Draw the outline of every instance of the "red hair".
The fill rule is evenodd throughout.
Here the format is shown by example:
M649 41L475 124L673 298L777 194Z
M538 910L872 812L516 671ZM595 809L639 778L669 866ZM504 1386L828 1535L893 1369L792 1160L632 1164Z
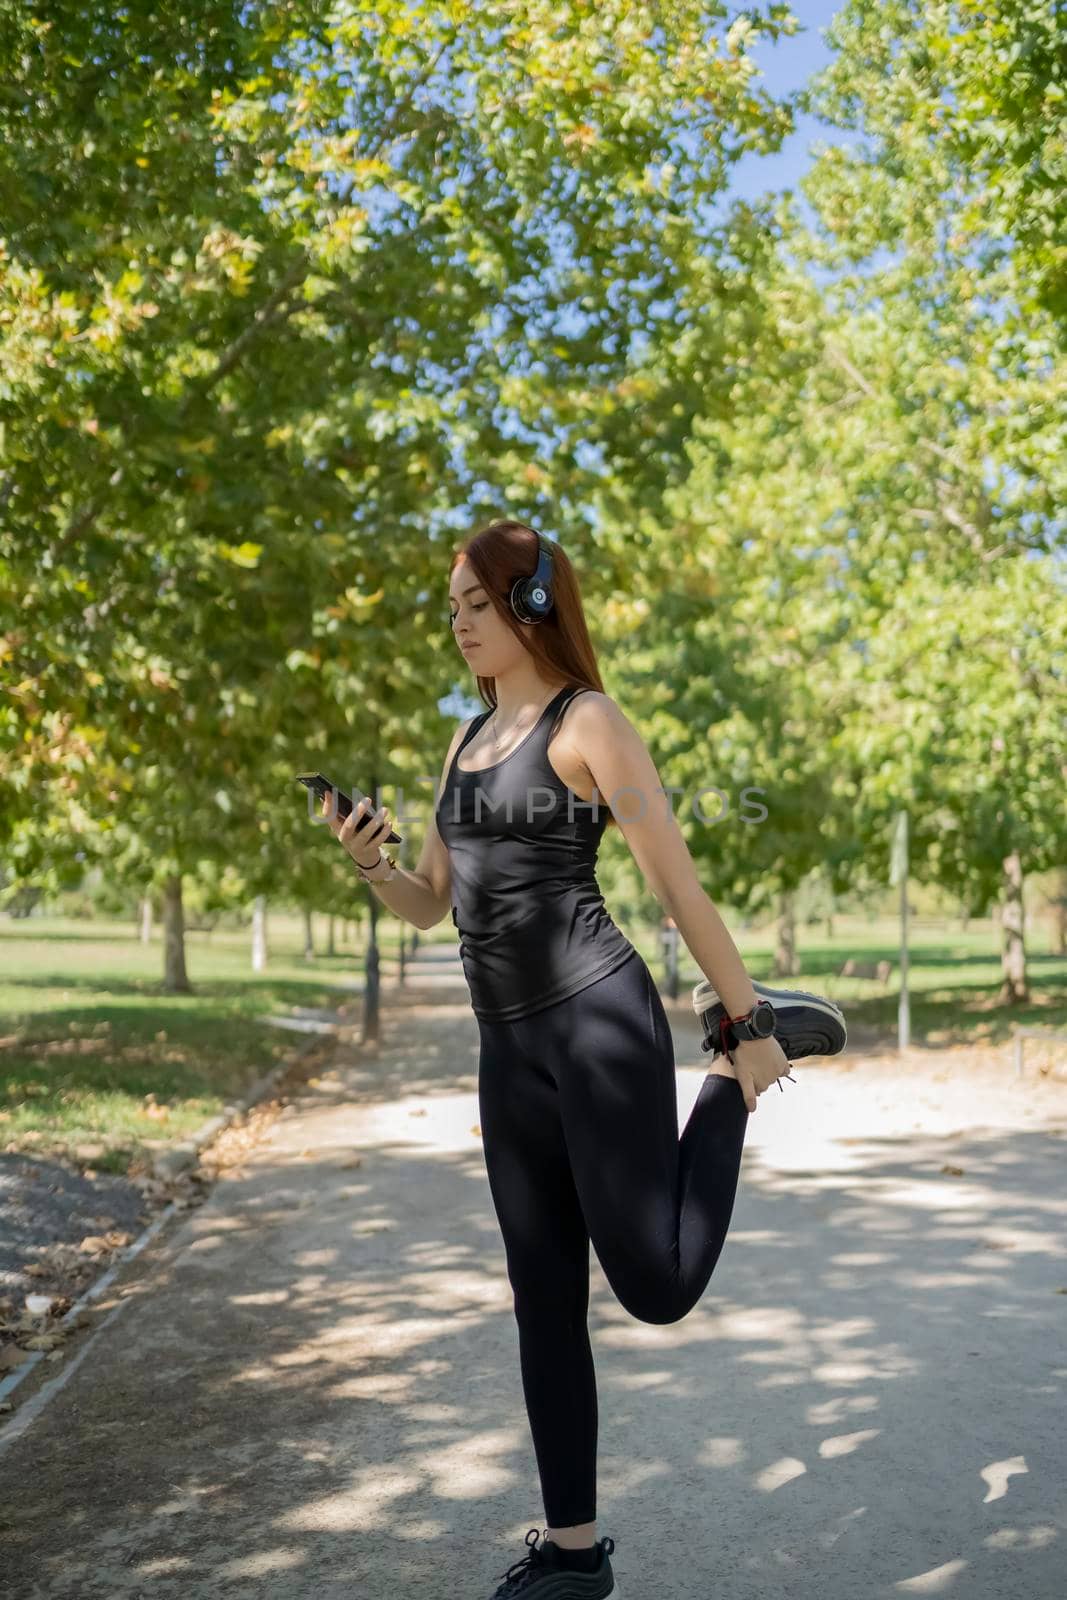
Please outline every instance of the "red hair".
M569 685L605 692L587 625L577 575L565 551L555 540L551 542L553 608L546 619L535 625L521 623L510 608L510 592L517 578L533 576L539 556L538 534L520 521L498 520L477 531L454 552L449 569L449 581L460 558L466 558L498 614L523 645L546 677L563 677ZM495 677L476 676L479 696L487 707L496 708ZM609 809L607 826L618 825Z

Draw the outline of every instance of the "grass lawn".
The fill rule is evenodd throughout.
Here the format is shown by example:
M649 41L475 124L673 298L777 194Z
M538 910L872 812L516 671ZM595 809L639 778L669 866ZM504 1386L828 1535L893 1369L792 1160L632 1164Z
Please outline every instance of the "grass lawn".
M908 978L911 1042L933 1046L979 1043L986 1045L1004 1044L1006 1056L1014 1024L1067 1028L1067 958L1051 955L1049 929L1042 923L1027 934L1027 968L1031 998L1026 1004L1009 1008L995 1003L1000 984L999 931L990 920L971 920L964 932L958 923L910 919ZM752 978L782 987L806 988L830 997L843 1008L850 1031L880 1037L886 1045L895 1044L899 998L899 922L893 918L872 920L836 915L833 922L833 939L826 939L824 924L798 927L796 936L800 971L790 978L775 978L770 969L776 940L772 928L744 931L726 911L722 913ZM849 956L864 962L891 961L893 970L887 986L870 979L836 977ZM663 959L656 932L638 938L628 932L663 988ZM702 977L685 946L679 943L679 1000L688 1003L689 991Z
M250 930L187 933L187 971L196 993L181 997L161 993L161 929L143 946L130 924L41 917L0 920L0 1149L63 1158L105 1171L126 1172L148 1147L183 1138L300 1045L305 1036L266 1026L263 1018L299 1006L336 1006L345 995L339 984L363 978L363 948L339 945L339 954L304 962L301 920L275 913L268 921L269 966L261 975L250 971ZM929 1045L1008 1043L1014 1022L1067 1026L1067 959L1051 956L1043 926L1031 935L1029 954L1030 1004L1011 1009L995 1005L999 976L997 932L990 922L929 925L917 920L911 927L910 979L912 1040ZM837 917L831 941L821 924L797 929L802 971L782 985L814 988L843 1005L852 1035L894 1041L898 1003L895 971L887 988L872 980L836 978L846 957L897 961L897 923ZM724 912L748 968L757 979L769 979L774 930L745 931ZM388 918L379 925L386 995L395 989L399 924ZM626 930L663 988L663 966L656 928ZM682 944L679 1003L701 976ZM421 937L424 942L454 942L449 923ZM316 919L316 947L325 943L325 919Z
M250 930L186 932L186 964L193 995L162 993L162 931L154 927L150 944L142 945L131 924L42 917L0 919L0 1150L47 1155L110 1172L126 1172L148 1147L180 1140L301 1046L307 1035L265 1025L268 1014L288 1015L290 1006L329 1007L354 998L338 985L363 979L363 949L338 944L338 955L304 961L302 920L277 914L268 918L268 968L260 975L250 969ZM395 983L399 926L391 919L378 925L385 990ZM325 917L315 925L316 951L325 947Z

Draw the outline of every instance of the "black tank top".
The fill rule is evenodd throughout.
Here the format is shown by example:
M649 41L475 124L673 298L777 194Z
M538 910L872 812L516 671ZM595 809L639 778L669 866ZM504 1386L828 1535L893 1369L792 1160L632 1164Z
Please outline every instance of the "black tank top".
M595 874L596 855L610 812L603 798L585 802L558 777L546 754L559 714L583 688L568 684L548 703L537 723L514 750L489 767L470 773L458 768L458 757L492 713L476 716L456 752L434 813L438 829L449 853L452 889L452 918L460 934L460 953L475 1016L489 1020L514 1020L573 994L622 965L636 950L608 914Z

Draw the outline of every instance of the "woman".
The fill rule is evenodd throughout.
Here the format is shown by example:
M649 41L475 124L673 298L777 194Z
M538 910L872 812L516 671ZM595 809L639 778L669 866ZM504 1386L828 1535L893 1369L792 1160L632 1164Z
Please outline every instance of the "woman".
M612 1289L632 1316L660 1325L682 1319L700 1299L723 1248L734 1201L748 1116L761 1093L789 1072L789 1062L776 1037L745 1039L714 1062L679 1141L672 1035L659 993L644 960L611 919L595 879L595 858L605 827L618 824L645 877L736 1023L756 1007L757 995L727 929L704 891L649 754L634 727L602 688L574 572L564 552L521 523L501 520L474 535L452 559L449 592L452 633L489 709L458 728L445 759L442 789L415 872L398 869L377 848L391 827L387 806L374 813L368 800L331 828L391 910L425 930L452 912L480 1035L479 1102L485 1159L514 1295L522 1379L548 1525L544 1544L528 1536L529 1553L510 1568L491 1600L607 1596L613 1592L612 1538L596 1539L597 1393L587 1325L590 1238ZM371 815L355 841L356 822Z

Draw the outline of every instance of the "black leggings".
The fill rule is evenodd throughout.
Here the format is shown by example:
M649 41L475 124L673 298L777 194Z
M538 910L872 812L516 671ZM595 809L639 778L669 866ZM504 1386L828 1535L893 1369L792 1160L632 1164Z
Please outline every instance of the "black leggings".
M597 1393L587 1322L590 1238L612 1290L632 1317L663 1325L683 1318L700 1299L719 1257L730 1224L749 1114L739 1085L731 1077L708 1073L679 1142L673 1040L662 1002L644 959L636 951L621 967L568 998L513 1022L478 1020L481 1040L479 1075L480 1120L490 1187L503 1238L518 1330L522 1378L548 1526L565 1527L596 1519Z

